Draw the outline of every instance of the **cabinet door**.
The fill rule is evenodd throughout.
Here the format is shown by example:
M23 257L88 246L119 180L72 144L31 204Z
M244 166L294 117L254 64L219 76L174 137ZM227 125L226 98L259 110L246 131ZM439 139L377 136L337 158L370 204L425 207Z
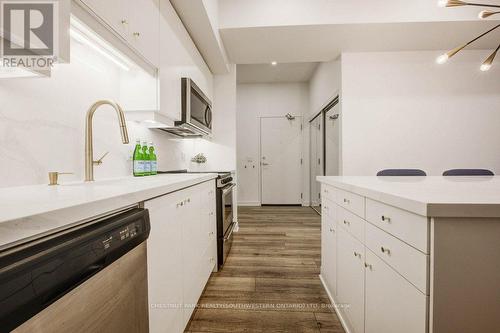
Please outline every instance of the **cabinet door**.
M365 333L397 333L401 332L410 333L426 333L426 325L427 297L369 250L366 250L366 262L368 266L366 270L366 322Z
M145 208L149 210L151 225L151 232L148 241L148 290L150 307L149 308L149 324L150 332L183 332L184 327L182 320L183 312L182 308L183 300L183 273L181 268L183 263L182 256L182 229L183 207L179 206L180 199L184 197L182 191L167 195L145 202Z
M82 0L82 2L92 9L96 15L106 22L109 25L119 34L125 39L127 39L128 33L128 29L129 21L128 16L129 0Z
M200 213L203 209L200 190L201 184L187 189L183 191L184 213L182 219L182 228L183 242L182 246L183 258L182 268L183 274L184 286L183 290L184 308L183 321L185 326L187 324L202 292L206 281L203 281L203 273L206 262L203 257L206 251L206 241L204 247L203 240L203 231Z
M346 231L342 228L337 228L337 247L338 251L337 256L337 292L338 300L342 306L341 310L345 315L351 327L351 332L360 333L364 333L364 246Z
M204 245L208 250L206 253L206 258L208 262L212 262L211 269L213 269L215 265L215 259L217 258L216 237L216 200L215 193L216 189L215 185L215 181L211 181L203 184L202 192L203 208L200 218L202 222L202 227L203 231L202 234Z
M129 16L130 20L128 34L128 40L133 47L147 59L150 63L156 67L159 65L159 20L160 16L159 9L159 0L134 0L129 2Z
M336 296L336 268L337 264L336 260L337 244L336 225L335 221L336 205L328 200L323 200L323 209L321 239L321 273L324 281L330 293Z

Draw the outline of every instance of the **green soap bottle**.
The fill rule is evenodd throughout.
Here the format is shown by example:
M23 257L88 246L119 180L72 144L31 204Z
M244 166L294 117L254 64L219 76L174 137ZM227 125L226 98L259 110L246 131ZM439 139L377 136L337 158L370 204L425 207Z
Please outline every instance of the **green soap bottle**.
M144 166L144 171L143 175L146 176L152 175L151 174L151 165L150 161L148 148L147 143L146 141L143 141L142 150L142 155Z
M133 155L133 174L135 177L139 177L144 175L144 164L142 150L140 139L136 139L136 144Z
M151 168L151 175L156 175L157 173L157 156L156 156L154 147L153 142L150 142L149 145L149 157Z

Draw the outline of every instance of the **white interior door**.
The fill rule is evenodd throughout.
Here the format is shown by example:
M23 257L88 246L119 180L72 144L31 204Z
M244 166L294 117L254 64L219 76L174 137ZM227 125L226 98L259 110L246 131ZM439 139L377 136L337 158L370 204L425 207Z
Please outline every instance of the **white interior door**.
M276 117L274 118L261 118L261 200L262 204L287 205L301 204L302 183L301 146L301 117L295 117L292 121L284 117Z

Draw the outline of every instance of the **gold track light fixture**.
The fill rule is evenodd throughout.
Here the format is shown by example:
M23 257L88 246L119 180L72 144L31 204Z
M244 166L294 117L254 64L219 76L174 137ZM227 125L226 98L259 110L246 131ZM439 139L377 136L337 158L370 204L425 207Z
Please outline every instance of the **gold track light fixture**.
M487 8L498 8L498 10L484 10L479 13L478 16L481 19L485 19L490 17L496 15L500 14L500 5L487 4L467 2L459 0L438 0L438 6L443 7L452 7L471 6ZM492 28L466 43L451 50L444 54L439 56L436 60L437 64L442 64L446 63L449 59L458 53L469 45L500 27L500 23ZM492 66L494 60L500 48L500 44L495 50L483 63L480 67L481 71L488 71Z

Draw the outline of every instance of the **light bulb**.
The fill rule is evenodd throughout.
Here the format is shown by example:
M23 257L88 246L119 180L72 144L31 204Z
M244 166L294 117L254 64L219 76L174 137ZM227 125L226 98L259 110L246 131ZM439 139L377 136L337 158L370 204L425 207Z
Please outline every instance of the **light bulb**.
M449 58L448 54L442 54L444 55L440 55L436 60L436 63L441 64L443 64L447 62Z
M446 0L439 0L438 2L438 6L441 7L446 7L448 3L448 1Z
M480 68L481 71L486 71L491 70L489 69L493 66L490 64L482 64Z
M485 10L481 11L478 15L478 17L481 19L485 19L493 15L498 14L500 13L500 12L495 12L488 10Z

